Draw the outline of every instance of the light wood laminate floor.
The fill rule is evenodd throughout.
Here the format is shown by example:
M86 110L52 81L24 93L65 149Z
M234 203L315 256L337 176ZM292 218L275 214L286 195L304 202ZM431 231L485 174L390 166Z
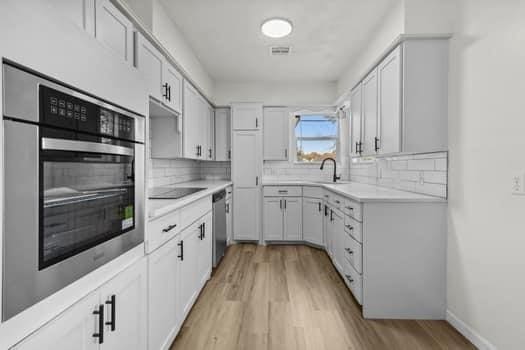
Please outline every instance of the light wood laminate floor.
M284 349L293 350L384 349L475 349L468 341L444 321L368 320L363 319L360 307L342 281L324 251L305 246L259 246L247 244L230 246L222 262L201 293L171 348L173 350L233 350L237 349L264 350Z

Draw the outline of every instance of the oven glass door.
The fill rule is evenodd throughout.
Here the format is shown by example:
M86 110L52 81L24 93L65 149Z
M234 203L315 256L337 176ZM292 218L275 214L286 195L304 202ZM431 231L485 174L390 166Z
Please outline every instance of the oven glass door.
M111 140L106 139L107 143L86 142L70 140L49 139L41 139L40 163L39 268L41 270L129 231L135 229L135 208L134 163L133 144L129 143L117 146L111 144Z

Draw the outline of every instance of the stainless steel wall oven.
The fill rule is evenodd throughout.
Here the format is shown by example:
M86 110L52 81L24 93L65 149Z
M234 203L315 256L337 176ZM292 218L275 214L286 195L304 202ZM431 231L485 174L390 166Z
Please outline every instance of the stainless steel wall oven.
M142 242L144 238L144 118L136 114L9 63L3 63L4 127L4 178L3 281L2 320L8 319Z

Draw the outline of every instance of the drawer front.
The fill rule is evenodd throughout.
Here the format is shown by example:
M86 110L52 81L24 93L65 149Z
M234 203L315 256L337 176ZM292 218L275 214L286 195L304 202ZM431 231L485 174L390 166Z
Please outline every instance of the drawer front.
M345 239L343 248L345 257L348 261L359 274L362 274L362 244L357 241L345 231Z
M286 197L290 196L301 197L302 195L302 187L300 186L265 186L263 192L264 196L271 197L276 197L274 196L282 197Z
M345 215L345 231L351 235L355 240L361 243L362 243L362 235L363 237L362 228L362 223L349 216Z
M361 203L355 201L350 199L345 199L344 202L343 210L345 214L350 216L357 220L358 221L362 222L362 207Z
M342 210L344 206L344 197L327 190L325 190L323 194L323 198L327 201L331 208L336 209L342 211Z
M147 223L147 241L146 248L148 253L153 251L172 238L180 232L184 228L181 222L180 211L175 211Z
M184 228L190 225L198 219L207 213L212 210L212 205L211 196L208 196L190 204L184 207L179 210L181 219L181 224L183 228Z
M312 186L303 186L303 195L304 197L317 198L323 198L323 194L324 190L320 187Z
M343 279L344 277L345 282L360 305L362 305L363 296L362 293L362 276L349 264L345 264L344 270L344 274Z

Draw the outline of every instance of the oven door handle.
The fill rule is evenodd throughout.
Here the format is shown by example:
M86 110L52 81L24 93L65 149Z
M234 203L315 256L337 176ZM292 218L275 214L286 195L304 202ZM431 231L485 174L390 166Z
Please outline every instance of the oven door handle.
M126 156L134 156L134 149L132 148L108 144L94 142L70 140L66 139L48 138L42 138L42 149L45 150L68 151L77 152L96 153L117 155Z

